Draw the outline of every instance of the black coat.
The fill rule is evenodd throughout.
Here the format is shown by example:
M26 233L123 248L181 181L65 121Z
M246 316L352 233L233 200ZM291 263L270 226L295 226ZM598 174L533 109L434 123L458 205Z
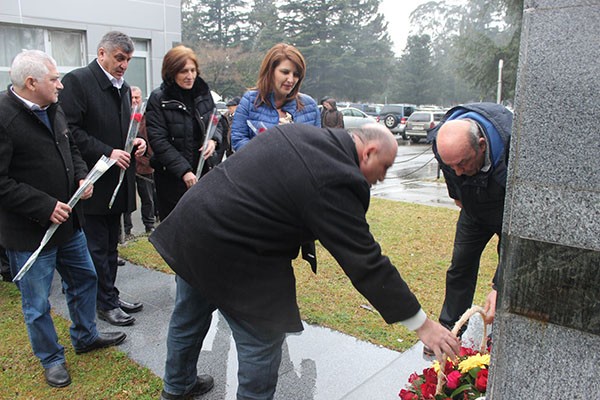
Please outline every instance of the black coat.
M182 90L174 83L170 85L164 83L152 92L149 98L146 111L146 130L153 152L151 164L154 169L159 207L161 218L165 218L176 204L187 189L182 179L183 175L188 172L196 173L201 154L199 150L204 141L206 131L215 105L208 86L201 78L197 77L193 87L189 93L194 108L190 109L185 103ZM221 144L222 121L218 126L212 139ZM203 168L203 173L207 172L211 166L208 158Z
M44 124L24 103L9 90L0 94L0 113L2 117L0 121L0 244L5 248L20 251L34 251L38 246L47 229L51 224L49 219L58 200L66 204L79 185L79 180L84 179L87 173L87 168L69 132L65 116L59 105L53 104L47 110L54 132L50 131ZM80 203L75 208L71 217L57 229L47 247L57 246L70 239L83 220Z
M113 149L124 149L131 117L131 103L129 86L125 83L119 91L112 84L95 59L87 66L72 71L64 76L62 80L64 87L60 95L61 105L65 112L73 136L90 170L102 155L109 157ZM119 178L120 168L116 166L111 167L94 185L94 195L85 204L85 213L95 215L117 214L134 211L136 207L135 196L135 157L132 156L130 165L126 172L125 177L113 206L109 210L108 205Z
M370 199L370 186L360 171L354 143L346 131L319 128L302 124L276 126L256 137L229 159L212 170L185 194L171 214L156 230L150 240L174 271L191 284L199 288L216 306L237 317L281 331L298 331L302 329L296 298L295 280L291 261L298 256L300 244L317 239L336 259L357 289L374 305L388 323L405 320L415 315L420 310L420 305L388 258L382 255L380 247L370 233L366 215Z

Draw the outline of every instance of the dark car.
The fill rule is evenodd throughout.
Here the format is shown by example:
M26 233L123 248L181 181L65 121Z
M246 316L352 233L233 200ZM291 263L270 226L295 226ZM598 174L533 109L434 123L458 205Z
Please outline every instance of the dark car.
M405 132L406 120L416 109L416 105L412 104L385 104L382 108L377 119L378 122L386 126L391 132L400 134L406 140Z

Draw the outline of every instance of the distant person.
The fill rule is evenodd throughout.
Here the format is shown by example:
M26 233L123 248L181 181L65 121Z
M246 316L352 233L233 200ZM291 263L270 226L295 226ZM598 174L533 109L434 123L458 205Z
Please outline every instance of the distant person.
M117 326L132 325L136 319L129 314L143 310L143 304L138 302L128 302L120 298L120 294L115 285L118 267L118 244L121 213L134 211L136 207L135 186L135 159L124 149L131 117L131 97L129 87L123 78L134 50L133 40L121 32L111 31L103 36L97 48L97 58L85 67L75 69L64 76L63 81L65 88L61 93L60 100L76 143L90 169L103 154L116 161L116 167L112 168L95 183L95 194L85 205L84 209L86 220L85 231L91 256L98 276L98 288L97 313L99 318ZM138 136L133 142L135 156L142 156L146 150L146 141ZM113 205L109 209L109 203L119 179L120 169L125 170L124 179Z
M344 128L344 122L343 115L337 108L335 99L330 98L322 102L324 109L321 115L321 127L338 128Z
M299 50L288 44L280 43L272 47L262 60L256 87L243 95L234 118L232 128L232 146L235 152L239 150L261 131L276 125L288 123L300 123L320 126L320 112L314 99L309 96L299 92L306 70L305 60ZM256 131L256 133L248 124L252 125Z
M208 84L200 77L197 56L191 48L180 45L169 50L163 57L161 86L153 91L149 98L145 117L147 134L154 152L151 162L155 170L154 174L157 196L159 215L162 222L167 217L186 191L198 182L196 174L201 157L208 160L220 145L222 139L223 123L219 122L214 135L207 143L206 148L202 148L215 106ZM207 173L211 166L209 162L205 162L202 169L202 175Z
M380 124L368 124L350 133L340 129L324 129L302 124L288 124L272 128L249 142L243 150L211 171L181 199L177 207L150 237L150 241L177 274L177 298L168 334L163 399L197 395L213 380L207 376L196 377L196 364L215 309L219 309L231 328L238 352L238 399L272 399L275 392L286 332L298 332L303 329L297 302L292 259L296 258L303 243L318 239L339 263L354 285L381 314L387 323L400 322L412 330L441 357L442 352L451 356L459 352L459 341L447 329L427 318L418 301L370 233L366 217L370 196L370 186L384 179L387 170L394 162L398 146L392 134ZM316 262L310 265L316 270Z
M10 70L11 86L0 94L0 220L0 244L7 250L12 276L16 275L39 245L47 229L53 224L60 225L30 269L16 284L20 291L24 318L32 350L43 366L45 381L52 387L66 387L72 382L66 367L64 348L58 341L50 310L49 296L55 269L64 281L65 296L71 320L70 337L76 355L121 343L127 336L121 332L98 333L95 320L97 276L86 245L86 239L81 227L84 221L80 203L73 209L66 203L83 183L88 171L68 128L66 118L58 103L58 93L62 88L55 60L39 50L26 50L16 56ZM93 187L89 185L81 198L86 201L93 195Z
M223 114L223 118L225 123L226 129L226 133L223 134L223 144L220 149L215 154L216 159L215 166L223 160L223 156L230 157L234 153L231 142L231 129L233 121L234 116L240 101L240 97L234 97L226 103L227 111Z
M503 106L493 103L475 103L454 107L447 112L440 123L433 131L433 152L443 172L449 195L460 209L459 217L457 222L451 264L446 275L446 293L439 319L441 324L451 329L473 302L481 256L487 244L494 235L501 237L505 198L508 158L513 116L511 112ZM496 300L496 275L492 290L488 296L485 307L488 317L487 322L491 323L494 319ZM424 355L433 355L431 349L425 346Z
M148 144L146 153L140 156L136 156L136 174L135 178L137 190L141 203L141 217L146 233L151 233L154 229L155 222L153 169L150 165L150 159L152 155L151 147ZM136 86L130 86L131 95L132 109L142 103L142 90ZM131 213L124 213L124 221L125 237L131 236L131 232L133 225L131 218ZM144 118L142 114L132 116L140 121L139 136L148 142Z

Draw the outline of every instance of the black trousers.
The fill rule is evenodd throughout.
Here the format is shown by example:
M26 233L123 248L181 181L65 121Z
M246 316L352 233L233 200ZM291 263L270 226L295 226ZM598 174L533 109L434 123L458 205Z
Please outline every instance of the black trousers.
M446 288L445 297L439 319L440 323L451 329L464 313L472 305L477 282L481 256L487 244L494 234L501 236L501 222L497 225L490 225L484 224L468 216L465 211L461 210L457 223L451 264L446 275ZM498 252L501 246L498 242Z
M6 251L4 247L0 246L0 274L3 280L7 281L11 281L12 280L12 276L9 263L8 256L7 257Z
M155 192L152 174L146 175L136 175L136 182L137 190L141 203L141 215L142 221L146 229L153 228L155 223ZM124 229L126 234L130 234L133 227L133 224L131 218L131 213L123 213L124 223Z
M119 236L120 214L100 215L93 215L85 214L86 224L83 228L87 239L88 249L95 267L98 279L97 304L97 308L104 311L113 309L119 307L119 292L115 285L118 267L117 262L118 255L117 250Z

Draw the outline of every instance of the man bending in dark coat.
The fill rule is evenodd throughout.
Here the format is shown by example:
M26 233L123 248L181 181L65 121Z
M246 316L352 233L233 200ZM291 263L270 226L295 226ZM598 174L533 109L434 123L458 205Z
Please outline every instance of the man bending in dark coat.
M233 333L238 353L238 399L272 399L275 392L285 333L301 331L302 326L298 307L292 261L298 254L300 247L317 239L336 259L354 285L381 314L387 323L400 322L417 333L420 339L439 355L443 352L452 355L459 351L459 342L449 331L426 317L418 301L370 233L366 217L370 196L370 185L383 180L397 153L397 143L389 130L377 124L370 124L350 133L341 129L324 129L298 124L275 127L260 135L225 163L219 165L183 196L178 205L149 239L177 274L177 296L167 338L168 349L162 399L176 399L208 391L212 386L212 378L206 375L196 376L196 365L203 340L209 328L212 312L218 308L226 319ZM316 269L315 255L305 254Z

